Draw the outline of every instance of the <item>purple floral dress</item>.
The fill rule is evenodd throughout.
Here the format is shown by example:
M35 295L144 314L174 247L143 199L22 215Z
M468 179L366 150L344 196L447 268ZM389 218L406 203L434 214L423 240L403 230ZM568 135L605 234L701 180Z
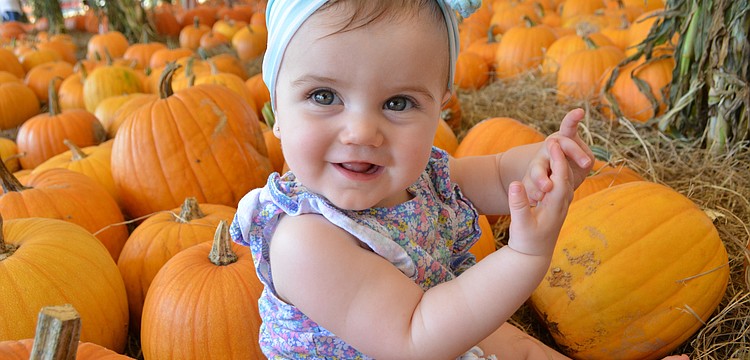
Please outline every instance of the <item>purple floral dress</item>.
M271 174L265 187L251 191L241 201L231 227L233 241L250 247L254 258L257 274L265 287L259 300L259 308L262 321L259 341L264 353L271 359L370 359L312 320L295 307L284 302L276 296L269 260L269 248L276 225L283 214L292 216L309 213L321 214L332 223L352 234L378 254L388 260L402 272L425 290L453 278L474 264L476 258L467 251L481 236L476 208L462 194L458 186L449 180L448 155L442 150L434 147L428 165L416 183L408 188L414 199L393 207L353 211L339 209L320 196L307 190L290 172L280 177L278 173Z

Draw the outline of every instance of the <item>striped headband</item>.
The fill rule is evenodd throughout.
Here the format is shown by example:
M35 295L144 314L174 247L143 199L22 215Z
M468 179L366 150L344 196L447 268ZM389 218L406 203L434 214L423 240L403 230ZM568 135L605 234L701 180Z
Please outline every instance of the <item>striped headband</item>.
M269 0L266 9L266 19L268 34L267 48L263 59L262 70L263 79L270 92L272 109L275 108L275 90L279 68L286 48L291 39L303 22L329 0ZM467 17L481 5L481 0L436 0L444 16L448 31L450 60L449 81L448 88L452 89L456 60L458 55L459 45L458 22L455 12L459 13L462 17Z

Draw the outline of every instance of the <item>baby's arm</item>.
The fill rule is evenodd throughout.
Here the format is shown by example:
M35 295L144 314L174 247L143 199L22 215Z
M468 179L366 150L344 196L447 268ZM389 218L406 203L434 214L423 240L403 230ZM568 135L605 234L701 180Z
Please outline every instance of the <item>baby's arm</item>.
M513 314L538 284L548 267L555 241L572 195L572 186L567 161L557 142L550 142L553 188L536 208L530 208L523 185L515 181L510 188L510 205L513 217L511 228L511 244L493 253L455 279L424 291L386 260L361 246L352 236L331 224L318 214L282 218L276 230L270 249L272 272L277 292L282 298L296 306L310 318L368 355L377 358L400 359L451 359L463 353L493 332Z
M593 164L593 155L590 149L577 134L577 128L584 115L583 109L575 109L566 114L561 123L559 131L547 137L544 142L515 147L501 154L493 155L451 159L451 179L459 184L463 192L473 203L482 214L508 214L507 197L507 188L512 181L522 181L533 204L542 199L545 193L550 192L552 184L549 177L550 157L546 144L552 141L558 142L570 163L574 188L578 187L588 174Z

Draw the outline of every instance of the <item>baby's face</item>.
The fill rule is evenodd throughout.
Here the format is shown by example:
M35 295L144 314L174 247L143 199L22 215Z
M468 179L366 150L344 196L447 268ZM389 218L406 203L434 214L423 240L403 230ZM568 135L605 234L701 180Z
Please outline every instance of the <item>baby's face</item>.
M386 208L410 199L406 188L416 181L428 162L442 102L447 100L448 48L446 31L435 18L423 11L417 16L395 20L376 21L361 27L341 32L337 31L342 19L352 13L344 5L317 12L309 18L296 33L287 48L280 68L276 90L278 131L287 163L300 181L311 190L324 196L340 208L358 210L376 206Z

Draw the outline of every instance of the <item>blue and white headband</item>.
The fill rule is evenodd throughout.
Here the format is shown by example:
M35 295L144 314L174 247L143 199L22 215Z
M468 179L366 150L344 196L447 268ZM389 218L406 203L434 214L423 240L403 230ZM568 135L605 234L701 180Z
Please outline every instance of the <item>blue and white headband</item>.
M266 19L268 34L268 45L263 59L262 70L263 79L270 92L272 106L275 110L275 90L279 68L285 51L291 39L304 21L329 0L268 0L266 10ZM450 60L449 89L452 89L456 61L458 54L459 44L458 21L455 14L456 11L463 17L467 17L481 6L481 0L436 0L444 16L448 31Z

